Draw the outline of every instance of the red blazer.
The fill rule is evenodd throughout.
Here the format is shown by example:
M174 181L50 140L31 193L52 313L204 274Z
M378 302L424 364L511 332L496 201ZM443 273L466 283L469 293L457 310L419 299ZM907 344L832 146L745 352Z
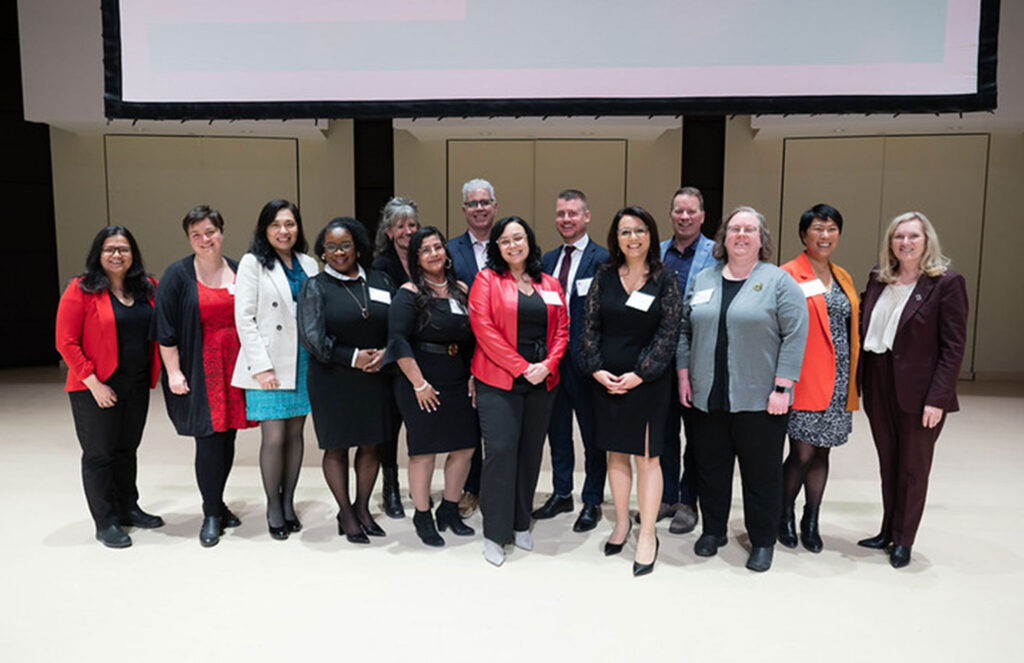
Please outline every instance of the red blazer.
M824 411L831 400L835 385L835 354L824 294L818 294L807 298L809 317L809 329L799 381L794 387L793 409L809 411ZM849 382L845 410L852 411L858 409L856 381L860 344L859 333L859 299L851 277L846 271L837 265L831 264L831 268L836 281L849 299L851 306L851 315L849 332L850 350ZM817 280L805 251L796 258L780 266L800 284Z
M514 277L509 274L501 276L487 267L476 275L469 296L469 318L476 341L476 348L471 364L471 372L477 379L493 387L508 390L512 388L514 378L522 374L529 364L517 351L517 330L518 290ZM546 340L547 356L541 363L550 371L545 384L549 392L559 381L559 363L567 347L569 334L568 317L564 297L557 279L544 273L540 284L535 284L536 290L556 292L560 303L547 305L548 319Z
M924 275L920 277L903 310L893 342L892 356L894 365L895 397L901 410L909 414L921 414L925 405L941 408L946 412L959 411L956 386L965 349L967 329L968 301L965 279L951 269L939 276L931 277ZM877 271L872 271L862 300L861 337L865 336L878 298L886 286L876 279Z
M65 391L81 391L87 388L81 380L93 374L102 382L107 380L117 368L118 348L115 318L107 290L92 294L84 292L80 285L80 276L71 281L60 300L56 321L56 348L69 368ZM160 372L160 362L156 342L150 342L150 389L156 385ZM150 279L155 288L157 281Z

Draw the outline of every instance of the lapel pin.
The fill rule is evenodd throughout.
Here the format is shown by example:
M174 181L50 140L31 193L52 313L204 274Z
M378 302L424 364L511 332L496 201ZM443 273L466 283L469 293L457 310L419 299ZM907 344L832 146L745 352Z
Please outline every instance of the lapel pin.
M753 290L756 291L761 291L763 286L762 283L755 283L753 286Z

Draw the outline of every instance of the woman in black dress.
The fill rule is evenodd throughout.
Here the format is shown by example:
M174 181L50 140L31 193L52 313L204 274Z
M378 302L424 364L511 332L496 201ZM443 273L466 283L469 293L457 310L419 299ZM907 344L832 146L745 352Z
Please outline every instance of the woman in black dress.
M455 535L466 536L474 534L474 530L463 523L457 508L479 433L474 404L474 384L468 368L474 342L468 318L468 287L456 279L441 231L434 227L427 227L415 233L409 243L410 281L398 290L389 315L388 361L395 360L405 377L395 379L394 391L398 407L406 426L409 455L409 486L416 509L414 520L417 534L427 546L442 546L444 541L437 531L450 527ZM437 529L430 511L430 483L434 471L436 454L448 452L444 469L445 483L443 500L437 510Z
M313 248L326 264L324 272L308 280L299 295L298 306L299 339L315 360L310 363L307 382L314 425L320 448L324 450L323 473L340 509L338 516L339 534L344 534L352 543L369 543L367 536L384 536L384 532L369 514L369 501L379 466L377 445L385 441L391 428L391 378L381 371L387 337L387 319L394 288L389 277L382 272L366 269L370 259L371 248L365 227L356 219L341 217L333 220L319 233ZM354 504L350 501L348 472L350 447L355 447L356 497Z
M663 445L664 421L669 411L672 385L667 372L676 351L682 300L674 273L661 267L656 221L644 208L634 206L621 209L614 218L608 237L610 260L595 279L588 295L579 362L581 373L593 376L595 441L598 447L608 451L608 473L616 514L616 525L605 547L606 556L620 553L631 528L628 510L632 482L631 455L636 459L638 500L641 526L633 569L634 576L652 572L658 548L655 526L663 486L659 458Z

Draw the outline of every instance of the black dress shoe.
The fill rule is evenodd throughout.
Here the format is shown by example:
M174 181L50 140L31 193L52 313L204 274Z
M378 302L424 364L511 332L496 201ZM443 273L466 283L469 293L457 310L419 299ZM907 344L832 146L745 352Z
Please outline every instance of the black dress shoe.
M388 517L396 519L400 519L405 517L404 508L401 501L397 467L392 468L385 468L382 472L383 481L382 492L383 510Z
M350 543L357 544L369 544L370 540L364 532L361 526L357 525L357 531L354 533L347 532L344 526L340 513L337 517L338 529L339 536L345 536Z
M632 525L632 521L630 521L626 534L621 543L612 543L610 540L604 544L604 556L610 556L618 554L622 551L625 544L628 540Z
M765 572L771 568L773 557L773 547L761 546L755 546L752 549L746 565L747 569L757 572Z
M650 563L646 564L641 564L635 561L634 560L632 572L634 577L646 575L652 573L657 558L660 547L660 541L656 536L656 548L654 557Z
M791 505L784 509L780 521L778 533L778 541L784 546L791 549L796 548L798 543L798 537L796 531L794 507Z
M413 517L413 521L415 529L417 535L425 545L432 547L443 547L445 542L436 529L433 515L430 510L416 510Z
M96 539L101 542L104 546L111 548L126 548L131 546L132 542L130 537L123 529L120 525L112 524L104 528L96 530Z
M225 504L222 508L222 512L220 520L220 524L222 528L238 528L242 523L238 516L233 513Z
M590 531L594 529L601 518L601 507L597 504L584 504L579 515L572 528L574 532L580 533Z
M268 519L267 523L270 536L274 539L279 540L285 540L289 538L289 532L287 524L277 527L271 525L269 519Z
M887 549L892 542L891 535L881 532L873 537L863 539L858 541L857 544L862 547L873 549Z
M302 525L297 517L294 519L284 519L285 526L289 532L294 533L300 532L302 529Z
M704 557L709 557L714 556L718 553L718 548L727 544L727 536L723 535L721 537L706 533L701 535L695 543L694 548L694 553L699 556Z
M549 519L561 513L573 512L574 508L574 503L571 495L565 496L560 496L553 494L543 505L532 513L532 517L537 520Z
M372 516L368 516L364 519L357 511L356 516L365 534L376 537L381 537L386 536L385 531L373 520Z
M129 511L126 517L122 519L121 525L126 526L130 525L141 529L152 529L164 526L164 520L159 516L147 513L137 506Z
M890 555L890 563L893 568L901 568L906 566L909 564L911 557L911 546L895 545Z
M199 535L199 541L203 547L211 547L217 544L223 531L222 526L222 518L217 516L206 516L203 521Z
M804 548L813 553L820 553L823 548L823 542L820 536L818 517L819 515L819 507L811 507L805 506L802 518L800 524L800 540Z
M442 532L450 528L453 533L458 536L471 536L475 534L475 530L464 523L462 517L459 512L457 502L449 501L442 498L442 502L438 507L435 515L437 528Z

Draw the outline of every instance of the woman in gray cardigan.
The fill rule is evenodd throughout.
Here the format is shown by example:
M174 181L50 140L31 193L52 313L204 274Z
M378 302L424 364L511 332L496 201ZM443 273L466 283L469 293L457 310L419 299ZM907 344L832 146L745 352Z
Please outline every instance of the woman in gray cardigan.
M790 275L769 262L773 248L763 215L749 207L739 207L728 216L717 233L713 255L723 263L703 270L692 281L685 296L677 358L680 403L696 409L694 449L700 488L703 532L693 548L698 556L711 557L725 544L734 465L738 457L743 487L744 517L752 548L746 567L759 572L770 569L780 510L782 454L793 385L799 376L808 328L808 314L803 293Z

